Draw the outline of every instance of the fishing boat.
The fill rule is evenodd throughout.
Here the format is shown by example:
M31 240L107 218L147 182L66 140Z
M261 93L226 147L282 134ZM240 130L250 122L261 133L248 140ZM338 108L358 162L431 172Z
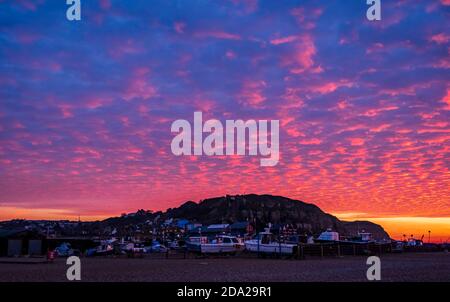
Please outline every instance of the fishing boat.
M261 253L268 254L293 254L294 250L295 244L287 243L282 242L275 237L270 231L271 230L267 229L263 232L259 233L255 239L247 240L245 242L245 247L248 251Z
M358 235L350 238L347 241L351 242L349 243L354 243L359 244L357 243L363 244L374 243L376 242L373 238L371 233L363 231L362 232L358 232Z
M150 246L148 246L144 247L146 253L162 253L167 252L167 248L162 244L158 241L157 240L153 240Z
M88 249L86 252L86 256L102 256L111 255L114 253L114 249L112 245L113 244L102 244L94 248Z
M332 231L331 229L327 229L327 230L321 233L318 238L314 239L315 244L316 243L337 243L345 245L347 245L352 244L350 245L359 244L364 244L375 243L375 239L374 241L371 233L363 231L362 232L358 232L358 235L342 240L338 232Z
M224 235L220 235L209 241L207 237L190 237L186 242L186 246L189 251L197 252L204 254L234 254L240 251L244 250L244 246L237 238L233 236Z
M314 239L314 242L317 243L328 243L339 242L340 240L339 233L334 231L333 232L330 228L320 234L318 238Z

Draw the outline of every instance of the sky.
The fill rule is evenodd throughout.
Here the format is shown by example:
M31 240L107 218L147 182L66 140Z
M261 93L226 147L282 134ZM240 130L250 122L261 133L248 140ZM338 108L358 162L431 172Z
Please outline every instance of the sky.
M450 233L450 1L382 1L382 20L371 22L366 19L367 1L260 1L256 0L130 1L81 1L81 21L67 21L65 1L35 0L0 0L0 219L33 218L94 220L139 209L164 210L190 200L196 201L226 194L274 194L310 202L343 219L369 219L383 225L394 238L406 233L419 237L431 228L433 240L448 240ZM193 122L194 111L202 111L204 119L280 120L280 161L275 167L261 167L259 156L174 156L169 148L174 135L169 129L177 118Z

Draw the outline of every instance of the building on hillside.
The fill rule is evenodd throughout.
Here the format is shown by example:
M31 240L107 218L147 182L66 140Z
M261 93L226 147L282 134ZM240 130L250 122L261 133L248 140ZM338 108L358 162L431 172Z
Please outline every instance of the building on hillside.
M184 229L186 226L187 225L190 223L189 220L185 219L178 219L176 222L176 226L181 229Z

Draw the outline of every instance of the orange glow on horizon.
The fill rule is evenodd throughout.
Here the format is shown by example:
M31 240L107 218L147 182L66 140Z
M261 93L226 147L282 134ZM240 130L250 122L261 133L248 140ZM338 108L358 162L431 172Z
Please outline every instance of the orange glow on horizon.
M442 242L446 242L450 241L450 217L406 217L402 216L392 217L370 217L363 213L334 213L335 216L342 220L352 221L355 220L366 220L381 225L392 238L398 240L402 240L404 234L407 237L414 236L414 238L419 239L423 236L423 241L428 244L428 231L431 231L430 236L430 241L435 243Z
M77 221L80 217L81 221L89 221L102 220L112 216L108 215L78 215L65 210L57 209L27 209L15 207L0 207L0 221L11 220L16 219L39 220L66 220Z

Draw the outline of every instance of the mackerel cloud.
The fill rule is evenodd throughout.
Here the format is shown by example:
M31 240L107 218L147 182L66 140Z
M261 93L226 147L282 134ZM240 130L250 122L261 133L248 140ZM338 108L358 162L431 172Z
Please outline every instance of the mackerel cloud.
M370 22L365 19L366 1L302 1L297 5L290 1L132 1L82 1L82 21L67 22L64 1L4 1L0 2L0 208L52 209L85 215L100 215L142 208L159 209L176 206L183 201L236 193L273 193L312 202L329 211L347 211L391 215L450 216L450 54L449 1L383 1L383 21ZM205 119L280 120L280 160L276 167L261 167L258 158L245 156L175 157L170 150L170 125L176 119L190 119L195 111L202 111Z

